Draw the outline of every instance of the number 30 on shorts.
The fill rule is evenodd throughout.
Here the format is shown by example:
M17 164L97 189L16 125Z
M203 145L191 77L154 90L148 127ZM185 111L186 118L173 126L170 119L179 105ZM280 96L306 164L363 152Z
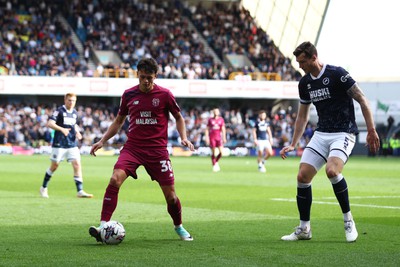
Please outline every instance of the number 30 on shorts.
M161 162L160 160L161 168L161 172L173 171L172 170L171 162L168 160L162 160Z

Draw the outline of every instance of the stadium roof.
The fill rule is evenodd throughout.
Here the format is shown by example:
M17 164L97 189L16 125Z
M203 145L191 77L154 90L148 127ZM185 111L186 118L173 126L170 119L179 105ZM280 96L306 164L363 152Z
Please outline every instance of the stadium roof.
M284 55L292 60L292 66L299 67L292 53L295 47L302 42L306 41L310 41L317 45L319 37L327 10L329 5L330 0L297 0L293 1L287 0L243 0L242 4L256 20L260 27L262 27L273 40L275 44Z
M293 66L297 68L298 64L294 59L292 52L297 45L304 41L310 41L315 43L318 49L321 60L327 63L344 67L357 81L370 82L400 82L400 74L398 65L400 58L398 51L400 40L395 32L395 25L400 25L399 11L400 7L400 1L396 0L367 1L363 0L337 0L333 1L327 0L242 0L243 5L269 35L285 56L292 59Z

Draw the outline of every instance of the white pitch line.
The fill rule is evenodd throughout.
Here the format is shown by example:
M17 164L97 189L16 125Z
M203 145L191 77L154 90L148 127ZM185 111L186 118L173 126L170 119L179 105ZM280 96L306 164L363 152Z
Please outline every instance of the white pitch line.
M379 198L385 199L389 199L400 198L400 196L350 196L351 199L381 199ZM319 197L319 199L336 199L336 197Z
M357 204L351 203L351 206L365 207L372 208L392 209L399 209L400 211L400 207L396 206L383 206L377 205L361 204ZM337 202L333 202L315 201L313 200L312 204L323 204L334 205L338 205L338 203ZM270 200L276 201L295 202L296 202L296 199L288 199L278 198L274 198Z

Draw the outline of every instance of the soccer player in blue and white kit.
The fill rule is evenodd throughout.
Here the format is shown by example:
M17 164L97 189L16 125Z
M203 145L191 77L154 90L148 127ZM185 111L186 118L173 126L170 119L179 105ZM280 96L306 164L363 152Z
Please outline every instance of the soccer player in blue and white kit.
M260 110L259 112L258 119L253 130L253 138L256 146L257 152L258 171L265 173L266 172L265 163L273 154L272 145L273 139L271 130L269 122L267 120L267 115L265 110Z
M86 193L83 189L83 183L81 161L80 151L77 145L77 139L82 139L82 136L79 130L79 126L77 125L78 115L75 109L77 98L76 93L67 93L64 98L64 105L57 108L49 119L47 125L51 129L55 130L54 137L52 142L51 165L46 171L40 191L41 196L45 198L49 198L48 191L48 184L52 176L57 169L60 162L66 158L68 162L71 162L74 174L73 175L77 190L77 197L82 198L92 198L94 195Z
M335 194L343 214L345 234L347 242L353 242L357 240L358 234L350 208L347 184L342 172L354 146L358 128L355 121L355 117L353 99L360 104L362 112L368 131L366 141L371 152L375 153L380 148L379 138L375 128L373 117L368 101L360 88L347 71L340 67L324 64L319 60L316 47L309 42L304 42L297 47L293 53L300 67L305 73L298 85L300 98L300 104L292 140L290 145L283 148L280 152L281 158L286 159L286 153L294 150L305 129L309 116L310 103L315 105L319 119L315 133L306 147L301 158L299 170L297 176L297 204L300 217L300 224L292 234L286 235L280 238L285 241L307 240L311 239L310 213L312 201L312 192L311 187L312 179L325 164L325 172L332 185Z

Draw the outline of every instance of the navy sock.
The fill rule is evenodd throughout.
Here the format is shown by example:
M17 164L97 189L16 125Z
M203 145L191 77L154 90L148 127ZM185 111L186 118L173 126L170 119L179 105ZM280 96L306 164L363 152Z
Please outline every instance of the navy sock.
M46 188L47 187L49 182L51 178L51 174L50 176L46 171L42 185L43 188Z
M350 211L350 207L348 193L348 189L347 184L345 179L343 178L342 180L335 184L332 184L334 192L339 203L342 211L342 213L346 213Z
M83 183L81 178L77 176L74 176L74 179L76 186L78 192L82 190L83 188Z
M300 216L300 220L305 221L310 221L310 213L312 201L312 195L311 184L309 187L303 188L297 188L297 203L298 209Z

